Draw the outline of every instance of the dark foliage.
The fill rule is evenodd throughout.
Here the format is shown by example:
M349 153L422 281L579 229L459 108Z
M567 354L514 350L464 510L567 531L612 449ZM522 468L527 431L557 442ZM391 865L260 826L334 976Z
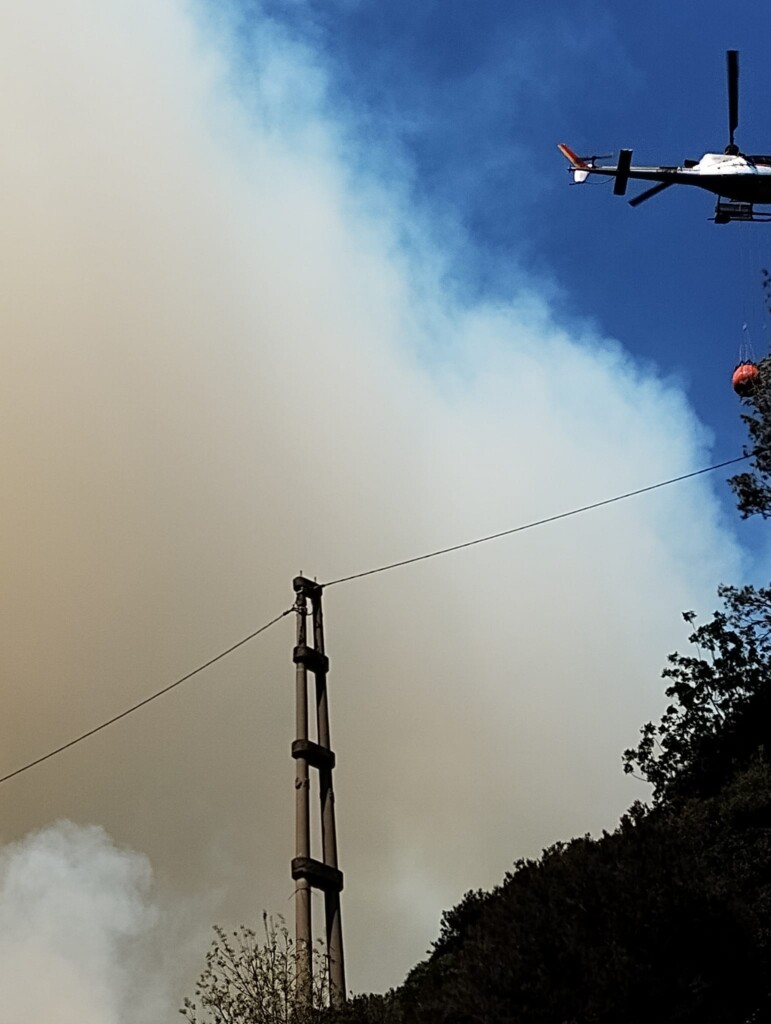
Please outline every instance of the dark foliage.
M758 363L759 376L751 394L742 399L748 411L741 416L748 429L749 444L745 446L745 454L752 454L751 469L735 476L728 481L736 496L738 508L743 518L759 515L767 519L771 514L771 356L767 356ZM766 301L771 313L771 276L763 270Z
M415 968L401 988L384 996L359 997L334 1021L361 1024L644 1024L747 1024L771 1019L771 796L769 667L771 663L771 589L723 587L723 609L692 632L693 654L673 654L664 673L671 702L659 725L646 724L638 747L625 753L626 768L642 774L654 787L654 807L633 806L613 833L554 845L537 861L522 861L491 893L471 892L443 918L441 933L428 959Z
M684 797L712 794L764 744L771 750L771 692L767 683L771 661L771 589L723 587L718 591L725 605L710 621L694 629L689 639L695 648L695 654L670 654L663 676L670 682L665 694L671 701L658 725L645 724L639 745L623 754L625 772L638 774L652 784L654 801L658 803ZM694 623L693 613L685 613L686 621Z
M677 809L633 807L615 832L596 840L583 837L547 850L539 861L520 862L499 887L489 894L471 893L446 917L431 956L412 972L399 992L355 1004L339 1020L371 1024L597 1024L664 1022L668 1024L743 1024L765 1000L771 961L768 932L771 907L771 768L760 756L711 798L687 801Z

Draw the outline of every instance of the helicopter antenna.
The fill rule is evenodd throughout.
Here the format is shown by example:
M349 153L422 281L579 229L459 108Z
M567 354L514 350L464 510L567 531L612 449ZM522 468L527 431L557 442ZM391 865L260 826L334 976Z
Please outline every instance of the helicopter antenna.
M724 152L731 155L736 155L740 152L734 141L734 134L738 124L738 79L739 75L738 58L738 50L727 50L727 61L728 107L729 115L729 143Z

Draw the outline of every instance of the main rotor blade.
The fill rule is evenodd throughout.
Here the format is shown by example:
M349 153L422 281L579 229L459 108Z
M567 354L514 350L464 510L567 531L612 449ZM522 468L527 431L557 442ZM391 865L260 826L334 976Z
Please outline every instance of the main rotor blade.
M734 134L735 130L738 126L738 79L739 75L738 60L738 51L734 50L727 50L727 72L728 94L729 120L729 146L734 147Z
M653 187L645 191L628 202L630 206L635 207L646 201L667 188L676 183L668 181L659 183Z

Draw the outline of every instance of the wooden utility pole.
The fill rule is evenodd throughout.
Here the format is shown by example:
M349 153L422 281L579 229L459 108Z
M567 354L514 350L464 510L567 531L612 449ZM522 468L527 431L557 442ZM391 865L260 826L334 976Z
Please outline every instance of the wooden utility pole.
M316 888L324 892L330 996L332 1006L341 1006L346 997L340 899L344 877L338 866L337 845L332 774L335 764L335 755L331 748L327 685L329 661L325 653L321 585L299 575L292 581L296 596L297 642L292 656L296 669L296 738L292 744L292 755L296 764L296 836L295 855L291 863L292 876L295 881L296 943L298 980L302 999L310 1006L312 999L312 922L311 889ZM320 806L321 860L311 857L310 802L310 767L318 771ZM308 690L308 671L315 675L316 741L309 737ZM312 637L308 636L307 619L310 607Z

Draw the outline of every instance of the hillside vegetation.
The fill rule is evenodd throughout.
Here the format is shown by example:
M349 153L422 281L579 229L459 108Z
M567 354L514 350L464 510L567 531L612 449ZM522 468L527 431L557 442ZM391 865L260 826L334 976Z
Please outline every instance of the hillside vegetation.
M383 996L361 996L350 1003L342 1019L370 1024L596 1024L647 1022L733 1024L771 1019L771 624L771 588L721 587L721 609L700 626L689 612L691 652L671 655L664 672L670 702L660 722L642 727L639 745L623 754L624 768L652 784L652 805L634 804L613 833L556 844L535 861L519 861L493 892L469 892L458 906L444 914L440 935L427 959L416 967L400 988ZM760 384L746 402L745 418L751 444L749 469L730 480L742 516L771 516L771 386L771 359L760 363Z
M638 745L623 754L623 768L652 784L651 805L633 804L612 833L555 844L537 860L520 860L492 892L472 891L443 916L440 934L427 958L410 972L403 985L385 995L358 995L339 1012L305 1005L298 999L291 940L285 930L267 930L263 948L249 931L232 943L220 932L196 992L200 1011L189 1001L184 1011L191 1024L207 1019L216 1024L586 1024L756 1024L771 1018L771 588L720 587L720 609L704 624L685 612L691 631L689 653L670 655L664 673L669 704L660 722L643 725ZM760 363L760 382L745 402L750 444L748 470L730 480L741 516L771 516L771 386L771 358ZM317 974L323 994L323 964Z

